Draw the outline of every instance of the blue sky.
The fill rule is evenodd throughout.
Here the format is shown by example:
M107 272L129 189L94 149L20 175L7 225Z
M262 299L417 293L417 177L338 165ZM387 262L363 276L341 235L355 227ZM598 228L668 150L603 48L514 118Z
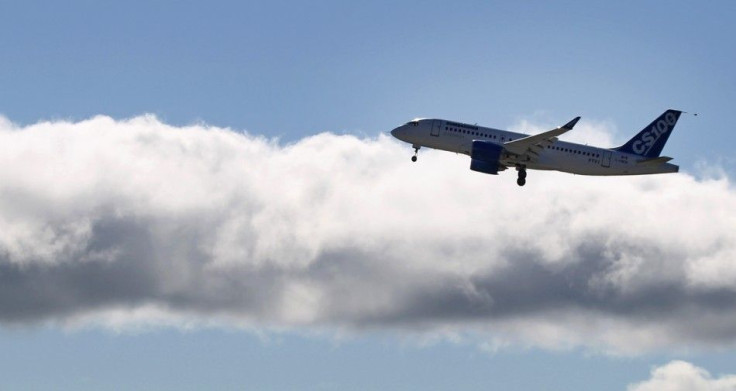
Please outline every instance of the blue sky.
M736 167L731 146L736 143L731 121L736 94L736 53L733 49L735 6L732 2L515 3L480 2L264 2L79 2L20 2L0 4L0 113L18 129L43 121L76 123L102 114L119 121L150 113L171 127L205 125L278 139L277 153L288 153L305 138L324 132L370 140L413 117L437 117L502 128L518 127L526 121L541 129L560 125L581 114L578 131L603 131L621 143L669 107L700 114L682 117L665 150L694 179L693 186L723 195L712 203L734 196L731 181ZM75 327L55 311L33 321L4 318L0 326L0 388L65 389L137 388L152 389L488 389L620 389L649 378L651 369L679 358L718 375L736 373L733 339L698 336L670 349L665 341L635 354L608 354L618 337L587 344L569 335L559 346L515 335L510 345L493 352L484 351L476 326L450 325L453 336L422 343L426 335L414 335L422 322L378 321L363 329L354 319L304 320L298 311L284 318L265 311L266 326L250 319L207 325L182 329L177 321L133 331L105 326L110 319ZM491 188L512 180L467 174L466 161L457 160L464 171L435 177L466 189ZM592 189L630 183L579 177L569 181L591 197L606 197ZM421 159L428 171L401 174L420 193L423 181L432 181L433 154ZM1 193L7 222L17 217L7 210L25 210L7 184ZM459 220L425 209L428 227L458 224ZM381 202L349 204L365 213L390 216L393 209L381 210ZM733 227L732 210L707 209L723 220L715 229ZM723 188L704 182L705 173L722 170ZM43 152L16 162L43 167ZM284 201L284 210L312 208L312 204ZM304 248L271 249L276 254L312 251L308 242ZM407 165L411 149L392 144ZM365 150L388 148L385 140L366 143ZM668 179L660 185L683 189L685 181ZM87 308L86 316L105 306L102 298ZM183 295L166 302L173 309L187 298ZM68 197L81 202L96 197L87 193ZM538 174L552 186L560 175ZM139 298L132 294L121 301L136 307ZM14 254L10 242L3 242L2 254ZM343 139L325 138L313 143L343 143ZM523 205L541 206L530 194ZM258 171L243 158L242 170ZM684 191L676 199L696 203ZM705 240L730 238L713 233ZM286 192L307 185L297 181ZM632 196L622 206L638 205ZM14 262L12 256L4 255L0 262ZM544 188L524 188L542 195ZM136 215L142 221L156 213ZM200 306L182 309L199 313ZM388 226L403 225L388 218ZM227 164L226 149L219 159ZM445 204L445 210L463 202ZM49 186L49 194L62 187Z
M161 331L135 335L117 335L96 331L66 334L42 330L30 332L4 332L2 339L4 349L3 369L9 376L3 380L4 387L15 389L67 388L76 389L124 388L165 389L239 388L272 389L450 389L458 387L475 390L490 386L508 389L543 388L553 390L595 388L615 390L633 381L647 379L651 364L668 361L666 354L633 358L615 358L585 355L579 352L553 353L542 351L512 351L494 355L480 352L471 347L442 344L427 347L405 346L393 339L374 335L347 342L335 344L318 339L299 337L278 337L266 341L238 332L204 331L189 333ZM706 356L695 355L696 361L714 373L732 373L732 353Z

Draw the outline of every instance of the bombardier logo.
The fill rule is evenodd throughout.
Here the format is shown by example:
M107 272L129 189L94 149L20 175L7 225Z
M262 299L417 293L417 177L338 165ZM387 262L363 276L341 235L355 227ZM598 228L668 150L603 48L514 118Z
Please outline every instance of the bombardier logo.
M648 131L642 133L641 137L633 143L632 148L634 152L641 155L645 155L662 135L670 131L677 121L676 115L669 111L664 117L653 124Z

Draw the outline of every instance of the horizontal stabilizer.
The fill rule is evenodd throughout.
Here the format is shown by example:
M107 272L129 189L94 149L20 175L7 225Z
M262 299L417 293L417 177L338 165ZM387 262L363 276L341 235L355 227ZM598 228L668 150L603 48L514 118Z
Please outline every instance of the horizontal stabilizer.
M662 164L672 160L672 157L663 156L661 157L652 158L648 159L644 159L637 161L637 164L649 165L654 164Z

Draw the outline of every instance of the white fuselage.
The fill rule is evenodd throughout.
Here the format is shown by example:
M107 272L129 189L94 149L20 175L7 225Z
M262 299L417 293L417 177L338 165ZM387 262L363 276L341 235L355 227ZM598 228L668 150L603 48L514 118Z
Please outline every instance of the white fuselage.
M513 154L504 154L500 161L503 165L511 167L522 165L526 168L538 170L552 170L583 175L635 175L678 172L679 166L664 162L641 163L644 159L640 156L607 149L560 141L556 141L539 152L539 158L529 162L521 161ZM479 140L491 142L501 145L510 141L517 140L529 135L439 119L421 119L410 122L395 129L391 132L395 137L416 147L425 147L471 155L472 141Z

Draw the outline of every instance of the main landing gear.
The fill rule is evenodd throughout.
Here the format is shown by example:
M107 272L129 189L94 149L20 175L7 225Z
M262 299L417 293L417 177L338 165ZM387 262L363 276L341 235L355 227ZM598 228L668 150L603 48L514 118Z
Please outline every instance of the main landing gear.
M517 184L520 186L524 186L526 182L527 172L526 173L526 168L527 167L519 165L521 166L517 166L518 175Z
M416 145L413 145L414 151L415 149L415 154L411 157L412 162L416 162L418 158L417 156L418 152L421 147Z

